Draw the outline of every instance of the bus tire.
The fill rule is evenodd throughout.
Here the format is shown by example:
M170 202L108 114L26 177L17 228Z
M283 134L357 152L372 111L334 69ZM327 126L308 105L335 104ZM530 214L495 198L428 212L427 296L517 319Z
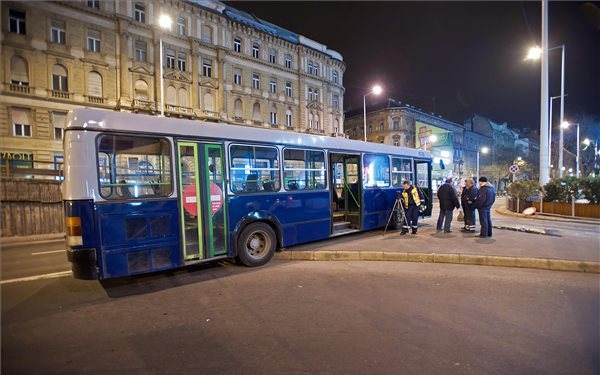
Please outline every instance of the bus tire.
M244 228L238 237L237 244L238 259L243 264L249 267L260 266L266 264L272 258L277 246L277 238L273 229L267 224L263 222L258 222L250 224Z

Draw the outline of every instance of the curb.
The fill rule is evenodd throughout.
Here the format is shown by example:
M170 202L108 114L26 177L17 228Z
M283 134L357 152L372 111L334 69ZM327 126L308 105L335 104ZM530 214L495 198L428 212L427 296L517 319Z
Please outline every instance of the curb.
M535 258L500 256L490 256L467 254L447 254L403 252L365 251L330 251L326 250L312 251L294 251L284 250L275 254L273 260L330 261L396 261L405 262L438 263L493 266L537 269L559 271L582 272L600 274L600 262L586 261L565 260L546 258Z

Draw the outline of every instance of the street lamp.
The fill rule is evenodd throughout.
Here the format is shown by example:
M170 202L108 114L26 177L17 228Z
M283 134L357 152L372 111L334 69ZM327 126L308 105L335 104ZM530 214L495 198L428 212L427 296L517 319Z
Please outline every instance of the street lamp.
M480 169L480 152L484 154L487 154L489 150L489 148L487 147L482 147L481 149L477 151L477 165L476 174L476 178L478 178L480 177L479 173Z
M577 147L576 158L576 177L579 178L579 170L580 164L579 166L580 152L580 128L579 123L577 123L572 125L577 125L577 134L576 143ZM563 128L567 128L571 125L568 121L564 121L561 125L561 129ZM561 147L560 154L562 160L562 158L563 150Z
M366 122L366 97L371 94L378 95L383 91L380 85L375 85L370 92L367 92L363 97L363 125L364 139L365 143L367 141Z
M560 120L561 125L564 121L564 98L566 95L564 94L565 82L565 44L558 46L550 48L546 51L549 51L560 48L562 49L561 79L561 93L559 97L561 98ZM544 51L540 48L536 46L530 49L526 58L526 60L531 59L536 60L541 58ZM559 147L561 151L564 146L563 129L561 126L560 130ZM562 151L559 155L559 177L562 177L562 170L563 162ZM552 110L550 111L550 125L552 121ZM550 109L552 108L552 97L550 103ZM550 135L551 133L551 124L550 126ZM550 143L551 141L551 135L550 137ZM551 155L549 151L549 157ZM542 165L539 166L542 168ZM549 147L550 150L550 144Z
M162 32L159 38L160 67L160 113L161 117L164 117L164 86L163 63L163 53ZM172 21L171 17L163 13L159 18L159 25L162 29L166 30L170 30L171 28Z

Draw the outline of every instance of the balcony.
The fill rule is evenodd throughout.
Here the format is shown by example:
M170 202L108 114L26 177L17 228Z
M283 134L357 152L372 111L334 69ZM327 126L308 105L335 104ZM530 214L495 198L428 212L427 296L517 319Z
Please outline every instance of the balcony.
M324 130L322 129L308 128L307 131L307 133L314 134L325 134Z
M72 94L66 91L48 90L50 91L50 95L52 98L63 99L70 99L71 95Z
M253 120L252 123L252 125L261 127L263 126L263 122L261 121Z
M154 113L156 110L156 103L153 101L146 100L142 99L134 99L132 103L132 107L134 111L143 111L151 113Z
M238 123L244 123L245 121L243 117L237 116L233 116L233 122Z
M98 104L104 104L105 99L102 97L90 96L86 96L89 103Z
M10 86L10 91L22 94L31 94L31 89L33 89L29 86L28 85L16 84L11 83Z
M196 117L196 115L193 110L192 108L167 104L165 110L170 114L174 114L179 116Z

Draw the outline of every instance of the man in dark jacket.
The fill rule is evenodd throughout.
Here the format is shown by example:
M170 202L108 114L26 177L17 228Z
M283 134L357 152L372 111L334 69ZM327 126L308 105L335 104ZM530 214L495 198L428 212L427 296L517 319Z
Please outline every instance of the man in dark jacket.
M450 229L452 218L454 208L460 208L460 204L458 200L457 194L452 184L452 178L450 177L446 179L445 184L440 187L437 192L438 202L439 200L440 211L437 223L437 231L442 231L442 224L444 233L451 233Z
M492 185L488 183L486 177L480 177L479 180L480 187L474 205L478 212L480 223L480 235L478 236L483 238L492 236L491 208L495 201L496 194Z
M465 179L465 186L462 191L461 196L461 204L464 214L464 224L463 231L474 232L475 230L475 210L474 203L478 192L478 188L474 186L474 182L472 178Z

